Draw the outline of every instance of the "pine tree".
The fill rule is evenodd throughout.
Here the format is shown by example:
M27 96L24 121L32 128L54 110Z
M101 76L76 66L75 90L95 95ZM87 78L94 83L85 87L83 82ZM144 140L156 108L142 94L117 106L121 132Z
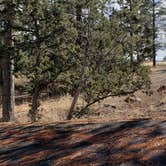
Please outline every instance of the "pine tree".
M156 38L156 24L155 26L156 19L156 15L155 10L156 12L155 8L156 4L155 0L153 0L152 3L153 3L152 6L152 11L153 15L152 13L152 18L153 22L152 20L153 24L153 65L155 68L156 64L156 46L155 42Z
M2 113L3 121L13 121L14 119L14 85L13 66L14 68L13 60L12 60L14 55L12 37L12 28L14 17L14 5L12 0L5 0L7 1L2 1L1 6L1 13L0 18L2 22L1 23L1 35L2 33L1 42L1 48L2 52L1 58L2 78L2 84L3 82L2 89Z
M118 17L120 17L120 26L126 36L122 42L123 46L127 49L127 51L130 56L131 61L133 61L133 57L135 60L136 58L138 63L140 63L146 59L144 58L151 57L152 52L151 52L153 33L152 29L151 14L151 1L142 0L140 1L134 1L128 0L130 1L119 1L119 6L120 4L121 8L118 12L117 18Z

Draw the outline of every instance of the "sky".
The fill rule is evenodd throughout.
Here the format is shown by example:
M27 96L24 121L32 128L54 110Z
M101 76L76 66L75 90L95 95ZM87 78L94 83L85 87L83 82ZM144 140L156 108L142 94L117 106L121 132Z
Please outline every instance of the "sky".
M157 55L156 60L158 61L162 61L163 59L166 55L166 48L163 50L158 50L156 54Z

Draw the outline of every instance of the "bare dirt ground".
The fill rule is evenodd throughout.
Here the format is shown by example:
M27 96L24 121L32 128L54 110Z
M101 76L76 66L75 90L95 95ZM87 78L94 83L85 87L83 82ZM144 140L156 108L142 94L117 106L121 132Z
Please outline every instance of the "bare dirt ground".
M127 97L119 97L109 98L91 107L91 111L89 113L82 116L82 119L102 119L104 120L117 121L144 118L160 119L165 120L166 118L166 89L159 92L157 90L163 86L166 86L166 65L164 64L151 69L152 90L153 94L149 96L141 92L138 92L133 95L135 96L130 98L135 100L134 101L128 102L125 101ZM69 110L72 99L70 96L66 96L59 98L54 98L41 101L40 114L42 118L38 120L43 123L52 122L63 121L66 119L68 108ZM16 121L20 123L26 123L30 121L29 117L27 116L29 108L29 102L25 102L16 105L15 110ZM77 108L85 104L83 100L80 99L78 103ZM0 119L1 117L1 107L0 109Z
M148 120L140 120L116 122L88 121L79 121L73 122L65 122L50 124L17 125L11 124L1 124L0 129L0 166L166 166L166 121Z

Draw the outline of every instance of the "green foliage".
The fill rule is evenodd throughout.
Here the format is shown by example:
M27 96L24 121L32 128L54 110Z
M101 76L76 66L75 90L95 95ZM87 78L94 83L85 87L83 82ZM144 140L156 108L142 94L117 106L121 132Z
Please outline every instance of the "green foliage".
M144 89L148 92L150 89L150 80L148 76L147 71L144 67L140 66L141 67L137 68L135 72L131 71L131 69L128 64L125 67L123 63L123 67L126 68L122 70L121 67L122 66L116 66L108 72L108 73L104 71L104 72L93 76L93 77L88 83L86 88L83 93L84 95L84 99L89 103L93 102L93 101L104 97L105 96L109 96L111 95L116 96L120 96L121 94L133 92L137 91L139 89Z
M29 1L25 0L12 0L15 10L15 17L13 27L13 43L14 41L13 53L15 61L15 76L25 76L29 81L28 91L32 96L32 102L31 109L29 113L30 117L34 122L38 118L39 106L38 102L40 93L45 90L55 95L59 95L68 93L74 96L78 90L88 104L111 95L118 95L130 93L142 89L149 90L150 86L148 71L145 67L141 66L141 62L146 58L151 56L152 32L150 19L151 15L151 2L146 0L137 1L119 0L116 2L122 7L118 10L113 9L111 0L106 0L102 1L94 0L89 1L85 0L80 1L76 0L64 1L54 0L50 1L46 0L33 0ZM4 46L1 39L0 47L1 51ZM4 32L2 27L0 33ZM4 14L0 14L0 19L3 15ZM3 27L3 23L0 26Z
M121 5L122 10L118 11L115 18L120 18L119 25L122 30L124 35L125 35L124 41L122 41L123 48L124 46L126 51L126 52L131 58L136 59L140 62L144 61L146 57L152 56L153 33L152 18L152 2L147 0L133 1L127 0L129 1L120 0L119 2L118 0L120 7Z
M41 93L50 84L60 76L60 74L66 71L72 67L73 56L75 48L75 45L72 44L74 39L77 35L74 28L69 20L67 13L65 13L66 9L62 2L55 1L49 2L44 0L40 1L26 1L21 4L22 10L17 16L18 20L16 25L24 30L20 31L15 40L16 47L18 51L18 55L16 58L16 66L15 71L20 75L25 75L29 79L30 93L33 95L36 89ZM36 110L31 109L30 114L35 115L37 114ZM36 97L35 100L39 100Z
M145 53L139 51L139 55L141 60L137 61L132 61L132 67L129 59L130 55L134 56L137 50L143 48L143 46L138 47L137 43L142 42L145 46L146 44L142 38L142 35L145 35L141 27L139 31L136 26L142 26L141 23L134 20L133 19L135 12L135 10L132 14L130 10L126 12L125 8L112 14L111 20L102 13L105 13L105 8L102 8L104 4L99 4L92 0L90 4L85 1L84 7L82 3L82 9L88 9L86 16L82 12L81 15L82 19L79 23L79 26L84 28L80 32L79 36L83 36L79 45L80 49L78 50L79 60L76 67L73 71L71 75L72 80L72 85L75 90L79 88L84 99L88 104L103 98L111 95L116 96L133 92L137 91L139 89L144 89L149 90L150 86L150 80L148 76L148 72L145 67L141 66L141 62L146 58ZM129 24L131 18L133 28L129 26L129 30L126 29L127 24ZM99 5L101 10L97 10ZM130 33L130 28L132 31L132 36ZM121 14L124 14L122 19ZM127 14L124 16L125 12Z

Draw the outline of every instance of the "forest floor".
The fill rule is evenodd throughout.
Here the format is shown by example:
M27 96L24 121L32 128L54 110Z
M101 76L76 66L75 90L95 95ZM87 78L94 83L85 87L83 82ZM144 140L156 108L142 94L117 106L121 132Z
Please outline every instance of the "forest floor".
M158 66L155 68L151 69L152 89L153 93L150 97L141 92L137 92L133 98L133 96L109 98L93 106L91 115L86 115L81 119L74 119L70 121L65 121L65 106L70 106L71 97L64 97L60 99L43 101L43 113L44 117L37 123L34 124L28 123L27 110L29 103L24 103L16 106L16 113L17 123L0 123L0 166L84 166L162 166L166 166L166 91L164 87L166 84L166 66ZM80 99L78 107L83 103ZM126 101L128 97L131 99L130 102ZM56 113L58 108L62 112ZM48 111L52 109L52 113Z
M9 124L0 124L0 166L166 166L166 121L156 120L146 120L140 119L138 120L115 122L89 121L85 121L81 120L73 122L72 121L49 124L31 124L27 125Z

